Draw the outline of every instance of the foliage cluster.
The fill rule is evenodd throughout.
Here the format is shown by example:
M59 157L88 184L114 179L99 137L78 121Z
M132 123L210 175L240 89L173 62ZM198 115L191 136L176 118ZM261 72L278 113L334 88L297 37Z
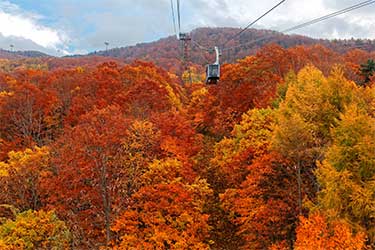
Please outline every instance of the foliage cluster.
M192 83L183 83L177 76L150 63L137 61L130 64L108 62L95 66L67 67L53 70L41 67L19 67L0 74L0 205L0 249L354 249L373 249L375 245L375 95L374 80L369 71L370 54L357 50L340 55L322 46L284 48L270 44L256 54L223 66L221 82L216 86L204 86L199 75L199 68L192 69L195 74Z

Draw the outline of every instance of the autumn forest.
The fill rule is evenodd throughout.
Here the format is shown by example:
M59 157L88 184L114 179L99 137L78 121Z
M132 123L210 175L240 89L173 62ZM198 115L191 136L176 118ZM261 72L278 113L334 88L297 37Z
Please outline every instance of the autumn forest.
M271 42L243 58L222 65L222 76L217 85L206 85L203 64L190 64L183 70L179 61L159 57L155 60L130 60L101 56L53 59L1 59L0 64L0 249L8 250L27 249L190 249L235 250L239 249L302 250L356 250L375 249L375 76L375 53L359 49L338 51L319 44L282 46Z

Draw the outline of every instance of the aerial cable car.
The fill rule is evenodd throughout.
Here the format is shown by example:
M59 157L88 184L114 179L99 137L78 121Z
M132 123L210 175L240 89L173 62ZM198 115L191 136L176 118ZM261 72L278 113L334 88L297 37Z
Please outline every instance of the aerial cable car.
M218 47L215 47L216 59L215 63L207 65L206 68L206 84L210 84L209 85L213 84L217 84L220 78L220 57L221 55Z

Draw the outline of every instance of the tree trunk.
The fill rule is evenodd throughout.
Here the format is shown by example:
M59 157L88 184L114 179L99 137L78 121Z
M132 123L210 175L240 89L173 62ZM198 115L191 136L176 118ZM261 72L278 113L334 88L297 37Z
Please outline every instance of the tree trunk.
M302 215L302 186L301 169L301 165L299 160L296 167L297 173L297 181L298 187L297 185L298 191L298 203L299 215Z
M105 162L103 162L102 161L100 171L101 169L100 178L101 193L103 204L103 210L105 218L105 222L106 242L106 247L108 247L111 239L110 223L111 225L110 217L111 209L110 196L108 190L108 188L107 171Z

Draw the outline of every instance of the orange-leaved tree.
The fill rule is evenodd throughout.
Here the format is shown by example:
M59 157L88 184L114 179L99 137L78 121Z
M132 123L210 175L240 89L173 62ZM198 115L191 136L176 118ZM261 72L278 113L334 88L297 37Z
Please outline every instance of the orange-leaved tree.
M203 209L206 202L210 197L212 192L206 181L198 178L191 179L192 174L189 165L175 159L168 158L163 160L156 160L148 166L147 170L142 177L144 186L137 191L132 197L130 204L123 214L119 216L112 227L112 230L118 234L120 241L115 244L115 249L209 249L209 233L208 216Z
M311 214L308 218L300 217L300 223L297 229L297 238L294 249L299 250L362 250L366 249L365 243L366 239L365 234L362 232L354 233L349 223L342 219L338 219L328 220L324 215L317 213L319 214Z
M31 83L28 74L26 74L24 81L18 81L10 86L7 94L0 94L0 129L1 137L7 141L17 141L21 147L29 147L35 145L42 146L51 141L55 134L58 123L58 115L59 101L54 92L41 88L35 84Z
M209 233L208 216L203 211L203 203L200 197L202 194L202 189L196 184L186 186L183 183L177 182L166 184L157 184L141 188L132 198L133 202L128 210L121 216L116 221L112 229L120 235L120 243L117 249L202 249L209 249L208 240Z
M267 249L272 245L286 240L290 247L293 243L294 231L297 219L298 209L296 202L297 196L297 190L293 176L293 170L285 159L276 153L269 153L255 160L248 168L249 172L246 179L238 189L227 189L225 193L220 196L224 209L229 212L230 219L239 227L238 234L244 239L244 243L240 249Z
M80 122L73 128L68 128L58 141L52 146L52 163L48 174L44 177L43 184L44 194L43 199L48 208L55 209L58 214L67 221L69 226L72 230L75 244L83 244L87 247L96 247L102 244L108 244L111 239L110 225L113 217L113 205L116 199L122 181L127 181L126 177L122 179L121 171L128 168L122 165L119 155L122 150L122 140L126 135L129 121L125 119L117 106L110 106L103 109L96 109L80 118Z

